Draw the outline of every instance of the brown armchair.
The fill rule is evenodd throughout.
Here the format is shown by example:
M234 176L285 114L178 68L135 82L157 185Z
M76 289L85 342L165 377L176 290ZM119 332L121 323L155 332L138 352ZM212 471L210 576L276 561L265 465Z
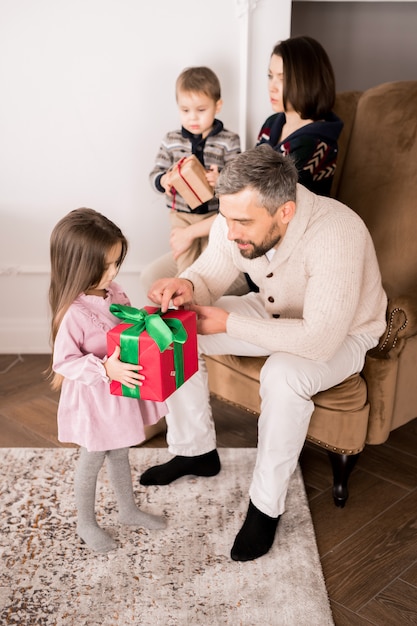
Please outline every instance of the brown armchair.
M343 507L348 497L347 483L350 473L365 444L380 444L387 440L390 432L417 416L417 386L415 378L417 370L417 93L417 81L403 81L383 84L363 92L347 92L338 94L334 111L346 122L340 140L338 165L332 195L355 210L366 223L372 235L380 265L384 287L388 295L387 328L377 347L368 353L363 371L350 377L339 385L314 396L315 408L306 438L328 451L333 470L333 497L336 505ZM259 375L264 358L226 356L206 356L211 392L225 400L245 408L257 415L259 411Z

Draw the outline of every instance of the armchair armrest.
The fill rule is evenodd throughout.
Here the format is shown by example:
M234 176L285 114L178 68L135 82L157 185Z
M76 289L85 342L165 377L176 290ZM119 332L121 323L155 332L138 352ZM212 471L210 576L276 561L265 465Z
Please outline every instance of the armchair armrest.
M406 296L399 296L389 299L387 309L387 327L378 344L373 350L369 351L370 357L382 359L393 359L398 357L402 350L406 339L411 337L417 334L417 294L411 294Z

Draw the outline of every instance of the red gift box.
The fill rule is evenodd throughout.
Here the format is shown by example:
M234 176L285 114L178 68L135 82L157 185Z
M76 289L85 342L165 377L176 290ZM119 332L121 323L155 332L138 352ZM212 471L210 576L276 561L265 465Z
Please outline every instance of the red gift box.
M173 166L171 183L175 191L179 193L187 203L191 209L195 209L205 202L211 200L214 196L214 191L207 181L205 169L195 155L183 158Z
M136 386L133 390L116 381L110 382L110 392L115 395L120 395L147 400L163 401L198 370L197 333L196 314L192 311L170 309L162 315L157 307L145 307L141 310L121 305L111 305L110 311L124 321L107 333L108 356L112 355L117 345L121 347L120 361L140 364L144 369L140 371L146 378L141 386ZM161 323L165 327L161 330L165 335L165 347L161 352L161 347L152 336L155 332L152 328L153 323L160 327Z

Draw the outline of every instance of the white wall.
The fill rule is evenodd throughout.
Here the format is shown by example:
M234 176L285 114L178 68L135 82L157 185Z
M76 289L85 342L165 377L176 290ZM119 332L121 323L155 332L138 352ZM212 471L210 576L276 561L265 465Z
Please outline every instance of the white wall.
M136 307L145 304L138 280L140 268L168 248L168 226L162 198L150 189L148 177L161 138L166 131L179 126L173 87L178 74L186 65L209 65L219 76L223 89L224 108L220 117L227 127L240 133L247 148L254 143L259 126L270 112L266 81L267 65L273 45L290 34L291 0L179 0L29 0L0 0L0 323L0 353L36 353L49 352L47 294L49 278L49 235L56 222L69 211L82 205L97 209L116 222L128 237L131 249L119 278Z

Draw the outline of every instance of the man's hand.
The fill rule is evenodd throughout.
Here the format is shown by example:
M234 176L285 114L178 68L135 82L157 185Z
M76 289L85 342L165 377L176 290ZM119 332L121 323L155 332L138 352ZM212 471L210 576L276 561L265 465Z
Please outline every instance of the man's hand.
M137 371L143 369L142 366L135 364L125 363L119 360L120 352L120 347L117 345L113 353L103 364L109 379L119 382L129 388L133 388L137 385L141 386L145 377Z
M218 307L208 306L201 306L193 305L188 308L196 312L197 316L197 333L205 335L221 333L226 333L227 321L229 314L228 312Z
M193 300L193 286L190 280L178 278L162 278L155 282L147 294L149 299L160 306L162 313L166 312L169 307L169 303L172 301L173 306L177 307L192 304Z

